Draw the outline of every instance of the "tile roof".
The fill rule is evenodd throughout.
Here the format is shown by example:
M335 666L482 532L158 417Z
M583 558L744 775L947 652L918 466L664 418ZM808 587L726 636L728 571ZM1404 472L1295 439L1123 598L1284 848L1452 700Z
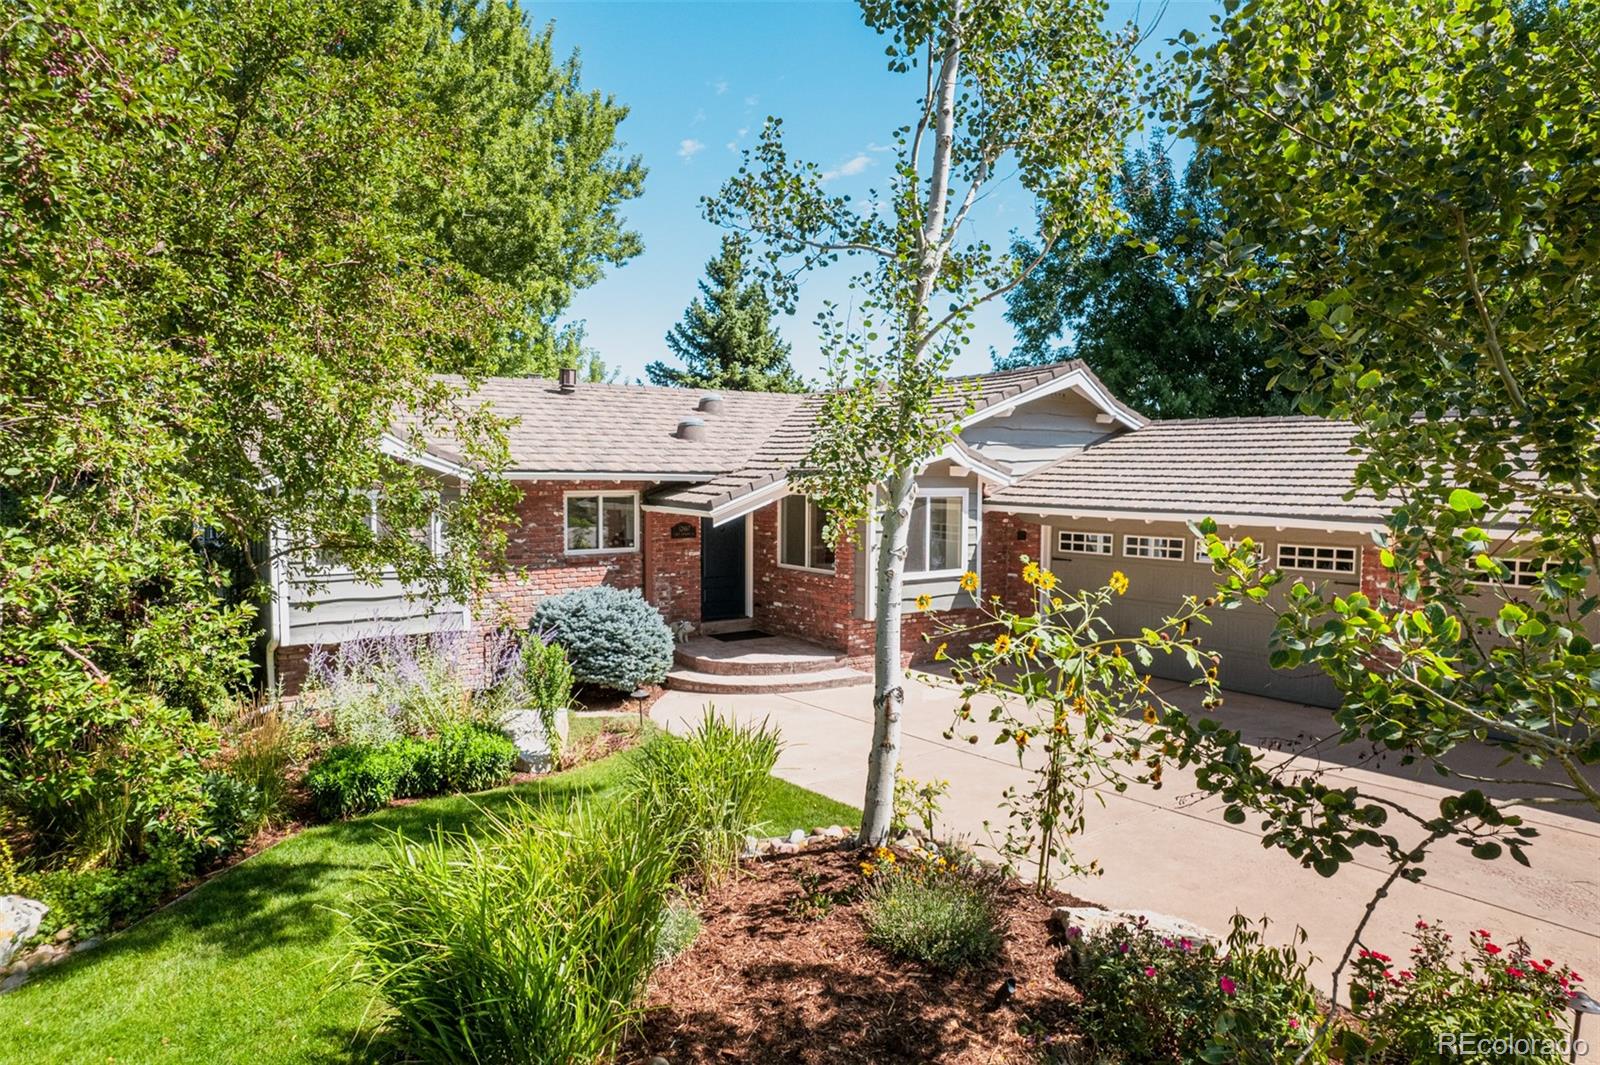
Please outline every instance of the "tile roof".
M701 480L744 466L805 397L792 394L720 391L724 410L714 414L695 410L701 397L713 391L651 386L580 383L574 393L562 394L553 380L532 378L487 378L462 400L469 409L489 405L496 415L516 419L507 432L512 472L527 474L550 473L642 473ZM675 435L681 421L699 417L707 424L704 441L682 440ZM460 459L451 440L428 438L428 451L453 462Z
M1103 395L1110 405L1137 425L1143 424L1147 419L1112 395L1082 360L1073 359L1043 366L1032 366L978 375L957 376L950 379L956 387L955 394L945 398L943 409L959 414L967 397L972 399L976 413L1046 385L1072 371L1081 371Z
M1390 508L1366 493L1346 499L1359 456L1350 452L1354 429L1351 423L1304 416L1154 421L1138 430L1113 435L1031 473L991 495L985 503L1002 509L1112 512L1191 519L1212 516L1318 519L1364 523L1381 521Z

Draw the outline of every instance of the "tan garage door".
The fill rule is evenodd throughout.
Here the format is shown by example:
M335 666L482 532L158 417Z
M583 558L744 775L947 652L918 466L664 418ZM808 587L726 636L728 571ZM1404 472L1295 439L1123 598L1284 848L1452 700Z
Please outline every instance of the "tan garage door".
M1215 580L1209 564L1194 561L1194 540L1182 526L1124 532L1073 526L1071 530L1053 529L1051 568L1064 588L1094 587L1103 584L1114 570L1121 570L1129 579L1128 593L1114 599L1107 618L1118 633L1135 633L1143 627L1154 627L1179 607L1185 595L1208 596L1214 591ZM1223 655L1219 678L1226 689L1330 707L1339 705L1339 693L1319 669L1275 670L1268 665L1269 637L1276 619L1266 606L1251 603L1229 610L1210 610L1211 625L1200 628L1203 645ZM1196 676L1182 656L1157 656L1150 669L1157 676L1187 681ZM1333 585L1330 590L1342 595L1358 589L1358 576L1307 572L1308 579ZM1109 548L1110 554L1062 548ZM1306 546L1327 546L1313 538ZM1276 551L1277 543L1267 542L1270 550Z

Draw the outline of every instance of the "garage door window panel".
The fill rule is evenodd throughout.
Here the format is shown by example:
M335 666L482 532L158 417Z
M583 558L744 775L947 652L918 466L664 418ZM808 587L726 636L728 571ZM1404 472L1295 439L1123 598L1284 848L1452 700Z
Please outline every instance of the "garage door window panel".
M1278 568L1285 570L1354 575L1357 571L1357 552L1355 548L1312 544L1280 544L1278 548Z
M1123 535L1123 555L1128 557L1163 560L1183 560L1186 555L1186 544L1184 538L1141 535Z
M1113 551L1113 537L1111 533L1090 532L1075 530L1060 530L1057 535L1057 552L1064 554L1078 554L1111 555Z

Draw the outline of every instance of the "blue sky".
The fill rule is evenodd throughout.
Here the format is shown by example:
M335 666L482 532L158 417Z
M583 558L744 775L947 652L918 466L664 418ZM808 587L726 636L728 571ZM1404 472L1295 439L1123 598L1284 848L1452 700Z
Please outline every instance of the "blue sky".
M768 114L783 117L791 157L812 159L828 172L832 188L860 197L885 178L885 151L894 129L910 121L918 91L912 79L885 70L882 39L862 25L857 6L844 0L563 0L541 3L529 0L534 22L554 21L557 49L579 51L584 85L613 95L631 110L620 131L627 152L640 154L649 171L642 196L624 207L628 222L643 238L645 252L577 297L566 319L586 321L588 343L627 380L642 377L646 362L669 357L662 339L692 298L722 233L703 219L699 199L716 191L738 166L740 148L750 145ZM848 302L849 262L808 281L796 315L777 318L799 371L813 377L824 369L812 322L824 299ZM970 235L1004 247L1014 229L1028 230L1032 207L1015 184L1001 187L969 218ZM990 347L1007 349L1013 337L999 301L981 310L972 341L956 365L961 372L988 369ZM1182 28L1204 29L1217 5L1211 0L1172 0L1159 19L1148 47L1154 53ZM1144 27L1154 22L1160 3L1113 3L1110 18L1119 23L1136 16Z

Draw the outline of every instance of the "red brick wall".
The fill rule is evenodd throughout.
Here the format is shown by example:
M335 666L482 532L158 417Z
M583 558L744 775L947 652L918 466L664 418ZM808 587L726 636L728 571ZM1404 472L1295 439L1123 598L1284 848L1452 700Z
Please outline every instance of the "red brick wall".
M701 523L696 519L665 513L644 513L645 534L644 575L643 590L646 598L659 608L669 622L686 621L698 624L701 617ZM671 538L672 527L682 522L688 522L694 529L694 537L679 539Z
M838 546L833 574L781 567L778 563L778 504L771 504L751 514L754 623L764 631L798 637L829 648L848 651L856 638L854 612L856 546L842 541Z

